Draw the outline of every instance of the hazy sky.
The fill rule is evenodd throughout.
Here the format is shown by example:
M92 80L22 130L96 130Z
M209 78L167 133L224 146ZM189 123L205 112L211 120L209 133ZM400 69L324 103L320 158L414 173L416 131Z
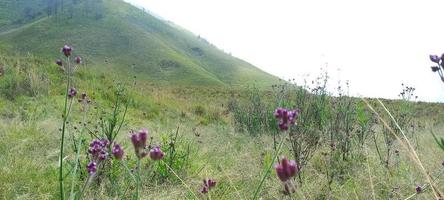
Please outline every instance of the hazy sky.
M249 62L267 72L286 79L295 77L300 84L307 74L313 76L319 74L321 66L326 68L332 77L333 88L338 80L350 80L350 94L377 97L396 98L401 89L401 82L415 87L420 100L444 102L444 85L436 74L432 73L430 69L431 63L428 58L431 53L441 55L444 51L444 1L440 0L371 0L366 1L350 0L312 0L308 1L286 0L225 0L221 1L207 0L125 0L143 7L203 37L221 49Z

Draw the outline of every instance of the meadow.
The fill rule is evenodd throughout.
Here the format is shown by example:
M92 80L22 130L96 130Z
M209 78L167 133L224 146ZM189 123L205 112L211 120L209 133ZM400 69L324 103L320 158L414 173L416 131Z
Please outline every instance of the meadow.
M281 81L270 87L257 87L253 84L247 87L185 86L159 84L139 78L136 73L132 77L106 72L102 65L86 66L69 56L60 55L62 64L30 54L0 52L0 66L3 72L0 78L0 198L6 199L241 199L438 199L443 189L441 175L444 170L443 151L432 136L444 137L441 131L444 125L444 106L439 103L416 102L413 87L401 85L400 100L384 100L348 97L346 84L337 88L339 95L334 97L326 88L327 76L322 72L317 80L308 80L306 85L298 86L288 81ZM284 164L283 157L296 162L295 172L284 174L277 169ZM100 155L92 150L94 140L108 138L110 144L98 145ZM275 112L277 108L287 108L292 117ZM64 135L64 153L60 154L62 135ZM75 93L66 85L68 78ZM145 143L140 145L142 132ZM63 181L63 193L59 191ZM60 169L60 157L63 165Z

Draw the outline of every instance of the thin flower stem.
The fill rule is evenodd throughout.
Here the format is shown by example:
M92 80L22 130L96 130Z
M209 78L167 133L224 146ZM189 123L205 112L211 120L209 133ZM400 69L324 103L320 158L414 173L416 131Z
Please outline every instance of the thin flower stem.
M64 139L66 128L66 123L68 116L67 117L68 111L68 93L70 86L70 57L67 57L67 65L68 63L67 70L67 79L65 99L63 117L62 133L61 137L60 148L59 169L59 180L60 200L64 200L65 196L64 195L64 184L63 169L63 165L64 145Z
M136 188L136 198L137 200L139 199L139 195L141 183L140 172L140 160L142 159L138 158L137 163L137 180L136 185L137 183Z
M277 158L279 154L283 144L285 140L285 137L283 137L274 156L273 155L273 159L266 171L262 178L262 179L254 194L253 199L253 200L257 199L257 197L263 184L265 181L266 177L268 177L269 172Z

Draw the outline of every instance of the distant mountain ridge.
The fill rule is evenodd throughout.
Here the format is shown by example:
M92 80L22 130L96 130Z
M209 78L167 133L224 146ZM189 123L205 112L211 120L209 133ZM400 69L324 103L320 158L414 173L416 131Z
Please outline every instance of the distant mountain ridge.
M170 84L229 86L252 84L263 86L268 86L277 82L277 78L265 72L242 60L229 55L218 49L199 36L195 35L168 22L155 17L132 5L121 0L24 0L10 1L0 0L0 48L22 52L31 52L36 55L54 59L59 55L58 48L65 43L73 45L79 55L83 55L90 66L106 66L111 70L123 74L136 74L140 77L156 82Z

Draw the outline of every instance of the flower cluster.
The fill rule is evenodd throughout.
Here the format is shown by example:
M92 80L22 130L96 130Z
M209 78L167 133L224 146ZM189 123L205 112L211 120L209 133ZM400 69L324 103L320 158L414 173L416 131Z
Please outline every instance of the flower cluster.
M76 56L75 58L75 62L78 64L81 64L82 62L82 60L80 56Z
M75 71L76 67L71 67L69 59L71 57L73 49L72 47L68 45L64 45L60 50L60 52L64 54L68 59L66 63L68 65L64 65L63 61L60 59L56 59L55 63L59 66L60 66L62 70L69 74L72 74L73 71ZM74 58L74 62L78 64L82 64L82 59L79 55Z
M157 146L155 147L150 150L150 154L149 154L151 159L156 160L161 160L163 158L164 154L160 149L160 148L161 147Z
M76 88L72 87L68 90L68 95L67 93L69 99L70 98L74 98L72 97L76 96L77 92Z
M285 158L282 158L280 163L275 164L275 169L278 177L282 182L284 185L284 194L289 194L293 192L295 192L294 185L291 179L293 177L298 173L299 169L299 167L294 160L290 160L290 161Z
M63 63L61 59L57 59L55 62L57 65L62 66L63 66Z
M279 121L279 128L281 131L285 131L288 130L289 126L294 124L296 123L296 119L300 112L300 110L298 109L293 110L289 110L282 108L277 108L274 113L274 115Z
M112 151L113 156L117 159L120 160L123 158L124 152L120 145L118 144L114 144Z
M68 45L64 45L61 49L60 51L67 57L71 56L72 48L72 47Z
M90 146L88 150L88 153L92 156L93 160L98 160L96 159L104 160L107 158L108 154L106 151L106 149L109 145L109 141L106 139L100 139L102 140L94 139L90 144Z
M199 191L204 194L208 193L209 190L215 186L216 186L216 181L215 181L211 179L204 179L203 181L203 185L201 189Z
M417 192L418 194L422 192L422 188L421 185L417 185L415 189L416 190L416 194Z
M100 140L96 139L92 141L89 146L88 152L91 157L91 162L87 165L87 169L90 174L92 174L96 172L97 166L99 162L107 159L108 157L107 147L109 146L109 141L106 139L102 139Z
M434 55L430 55L429 57L432 62L438 64L436 65L431 67L431 70L434 72L438 72L439 75L442 81L444 82L444 76L443 72L444 66L444 54L440 55L442 56Z
M275 169L278 176L281 181L284 182L288 181L290 178L295 176L298 171L298 166L294 160L292 160L288 161L286 158L282 158L281 162L275 165Z
M138 132L132 131L131 132L131 140L133 145L135 149L135 153L136 155L139 159L144 157L148 154L145 152L147 137L148 137L148 133L147 129L143 129Z

